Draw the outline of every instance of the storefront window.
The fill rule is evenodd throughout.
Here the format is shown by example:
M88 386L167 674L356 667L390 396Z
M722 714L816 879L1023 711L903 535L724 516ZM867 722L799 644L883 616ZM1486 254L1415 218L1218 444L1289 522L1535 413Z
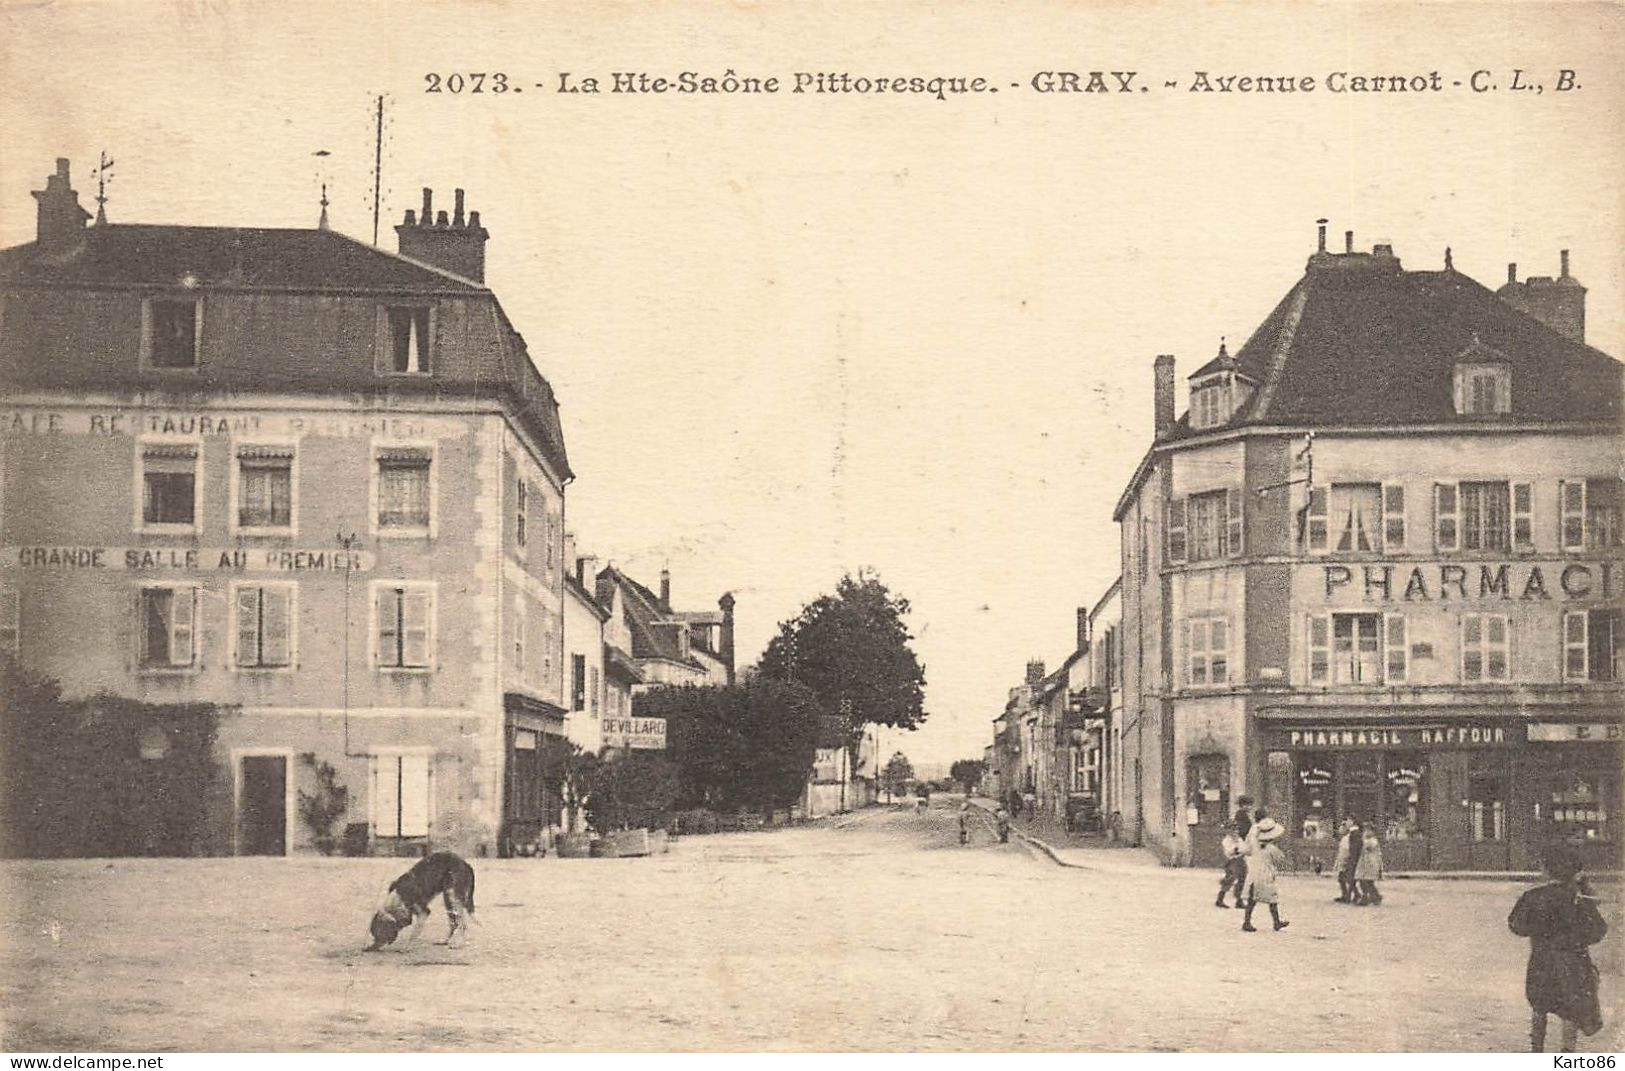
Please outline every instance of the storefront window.
M1342 756L1343 799L1337 817L1355 819L1364 825L1378 819L1382 813L1379 802L1381 754L1373 753L1347 753Z
M1612 805L1618 797L1617 775L1593 771L1567 772L1554 779L1549 796L1548 813L1553 835L1562 839L1593 841L1609 841L1616 838L1617 817Z
M1322 840L1332 838L1335 834L1333 819L1336 799L1335 762L1336 756L1330 753L1301 753L1296 756L1297 766L1295 782L1294 815L1298 823L1298 835L1305 840Z
M1425 755L1421 752L1391 752L1384 756L1386 787L1386 821L1382 835L1385 840L1408 840L1425 836L1424 783L1427 767Z

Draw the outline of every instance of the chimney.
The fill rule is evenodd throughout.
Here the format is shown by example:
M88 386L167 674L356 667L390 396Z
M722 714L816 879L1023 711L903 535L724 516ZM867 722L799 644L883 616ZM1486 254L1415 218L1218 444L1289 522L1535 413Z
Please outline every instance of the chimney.
M1165 437L1172 429L1175 417L1174 398L1175 357L1165 354L1156 356L1154 363L1154 436L1158 439Z
M454 190L455 212L450 218L444 209L435 214L432 189L424 187L421 211L407 210L402 224L396 226L401 255L449 272L476 283L484 284L485 245L489 235L480 224L480 214L476 211L464 216L465 196L463 189Z
M70 173L70 161L66 158L57 158L55 173L48 177L44 190L31 192L37 201L37 231L36 242L42 251L60 253L71 251L82 242L86 222L92 216L79 205L77 192L71 188Z
M662 568L660 575L660 586L659 595L661 606L666 612L670 613L672 609L671 604L671 578L669 570Z
M719 640L720 648L719 654L727 669L727 682L732 685L735 681L734 597L730 592L724 594L717 602L723 614Z
M1090 623L1087 609L1079 606L1076 610L1076 651L1088 651L1090 644Z
M1328 219L1322 218L1317 220L1318 234L1318 245L1317 252L1323 254L1327 252L1327 231Z
M1351 229L1345 232L1345 254L1352 254L1354 251L1354 233Z
M1037 685L1042 681L1045 675L1045 663L1040 659L1033 659L1028 661L1026 668L1025 683L1029 685Z
M566 532L563 538L563 556L562 560L565 564L565 568L577 570L577 580L580 580L578 561L576 554L576 537L574 533Z
M1570 274L1569 250L1560 250L1560 274L1558 278L1533 276L1520 283L1516 278L1516 264L1508 264L1508 282L1496 292L1498 297L1512 307L1544 324L1574 342L1583 343L1585 331L1585 304L1586 288Z

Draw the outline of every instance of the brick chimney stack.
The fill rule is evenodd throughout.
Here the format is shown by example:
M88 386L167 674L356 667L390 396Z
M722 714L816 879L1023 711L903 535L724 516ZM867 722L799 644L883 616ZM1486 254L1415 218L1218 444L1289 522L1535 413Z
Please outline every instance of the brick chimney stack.
M1040 659L1033 659L1028 661L1026 669L1025 683L1029 685L1037 685L1042 681L1045 675L1045 662Z
M1161 439L1171 432L1175 421L1174 385L1175 359L1173 355L1164 354L1156 357L1154 363L1154 434L1156 439Z
M37 201L37 231L36 242L42 251L50 253L64 253L76 248L83 240L86 223L92 215L80 206L77 192L71 188L70 173L70 161L66 158L57 158L55 173L47 178L45 190L31 192Z
M726 667L728 684L735 684L735 640L734 609L736 604L734 596L730 592L725 594L717 601L723 615L719 639L720 649L719 654Z
M659 595L661 607L667 613L672 612L671 595L671 575L668 569L662 568L660 575L660 584Z
M1091 641L1091 633L1089 616L1087 608L1079 606L1076 610L1076 651L1085 651L1089 649Z
M479 211L465 213L465 192L459 188L454 191L455 207L450 219L443 208L436 216L433 210L433 190L425 187L420 215L408 208L402 224L396 226L401 255L444 270L476 283L484 284L485 246L489 234L481 225Z
M1569 250L1560 250L1560 275L1556 278L1537 276L1518 282L1516 263L1508 264L1508 280L1496 293L1501 300L1575 342L1583 343L1585 332L1585 306L1586 288L1569 273Z

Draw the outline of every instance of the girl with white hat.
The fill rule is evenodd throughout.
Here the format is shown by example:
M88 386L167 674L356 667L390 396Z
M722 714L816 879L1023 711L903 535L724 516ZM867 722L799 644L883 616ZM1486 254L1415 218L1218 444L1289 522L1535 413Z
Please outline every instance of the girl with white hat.
M1254 907L1261 902L1267 904L1272 918L1274 930L1280 931L1290 924L1280 918L1279 909L1278 875L1287 865L1287 859L1275 843L1285 833L1285 829L1272 818L1265 817L1256 822L1250 831L1257 845L1247 856L1247 880L1250 891L1242 931L1256 932L1252 919Z

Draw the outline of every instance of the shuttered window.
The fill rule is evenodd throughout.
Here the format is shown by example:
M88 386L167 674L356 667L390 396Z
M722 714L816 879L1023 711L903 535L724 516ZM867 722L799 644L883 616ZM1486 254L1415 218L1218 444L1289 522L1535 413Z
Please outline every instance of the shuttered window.
M384 668L422 669L430 667L432 655L433 591L427 586L379 587L376 594L377 641L376 645L377 665Z
M235 608L236 664L242 668L283 668L292 664L293 590L290 585L266 585L262 586L239 586L236 591Z
M191 668L197 661L196 626L197 595L195 587L187 586L144 587L139 593L139 617L141 625L140 663L144 668L155 669Z
M431 770L430 756L425 753L385 753L378 754L373 760L374 809L375 835L379 837L422 837L428 835L430 822Z

